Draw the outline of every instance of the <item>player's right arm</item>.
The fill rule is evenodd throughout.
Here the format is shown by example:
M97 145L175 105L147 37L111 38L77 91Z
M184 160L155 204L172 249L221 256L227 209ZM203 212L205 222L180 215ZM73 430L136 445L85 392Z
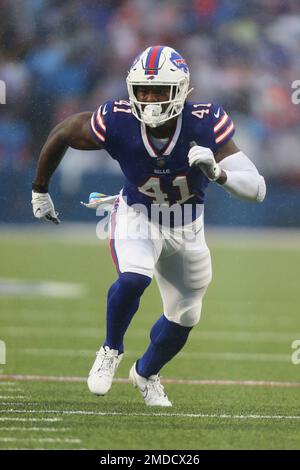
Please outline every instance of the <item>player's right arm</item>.
M68 147L81 150L95 150L103 148L100 143L96 142L91 133L90 123L93 112L85 112L73 115L56 126L49 135L41 151L37 166L37 170L34 185L47 191L49 181L53 173L58 166L64 155Z
M34 216L39 219L50 220L55 223L59 223L51 198L48 192L48 185L51 177L61 161L68 147L81 150L93 150L102 149L103 147L94 136L91 131L91 121L93 114L92 112L83 112L72 116L63 121L54 128L49 135L41 151L38 161L36 175L35 179L32 185L32 203Z

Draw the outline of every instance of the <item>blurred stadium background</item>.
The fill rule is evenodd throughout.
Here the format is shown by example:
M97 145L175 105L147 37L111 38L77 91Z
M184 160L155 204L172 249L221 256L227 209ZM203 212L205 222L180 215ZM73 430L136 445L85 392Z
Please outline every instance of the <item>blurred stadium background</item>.
M0 0L0 80L5 81L7 88L6 105L0 105L0 221L5 222L33 222L30 204L30 188L38 155L42 145L53 126L71 114L85 110L93 110L106 99L127 98L125 79L129 65L138 52L149 45L166 44L178 49L187 60L191 70L191 81L194 88L192 99L220 102L233 117L237 128L235 141L250 156L267 179L268 194L263 206L249 205L232 200L214 185L210 188L205 222L218 225L300 226L300 167L299 162L300 106L291 104L292 82L300 77L300 4L298 0L186 0L132 0L128 1L116 0ZM80 152L70 149L51 184L51 192L64 221L93 221L94 215L80 206L79 201L85 199L90 191L115 192L122 186L122 177L114 161L104 152Z

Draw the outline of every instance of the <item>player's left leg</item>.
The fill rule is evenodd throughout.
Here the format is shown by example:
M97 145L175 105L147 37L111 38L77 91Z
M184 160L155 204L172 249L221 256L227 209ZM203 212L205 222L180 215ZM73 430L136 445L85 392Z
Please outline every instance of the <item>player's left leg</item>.
M181 244L180 250L166 257L161 256L156 266L155 274L163 301L164 313L153 326L150 335L151 341L145 353L137 362L131 373L133 379L134 374L140 381L140 385L136 382L140 389L143 390L142 382L158 377L158 373L164 365L172 359L183 347L193 326L197 324L200 318L203 297L211 279L211 264L210 253L206 245L202 228L193 240L188 240ZM157 404L163 406L169 406L164 398L155 400L159 403L148 403L144 396L146 404ZM165 395L162 388L161 396Z
M104 343L96 354L96 359L88 376L88 386L91 392L98 395L104 395L110 390L115 372L123 356L124 348L123 340L128 327L139 306L140 299L144 291L149 285L153 276L155 263L159 256L160 246L159 239L156 244L148 235L148 218L125 205L125 202L121 200L112 216L114 229L113 233L112 252L119 276L109 290L107 302L106 327L106 337Z
M119 277L109 289L107 305L106 324L106 338L103 346L118 351L118 354L122 354L124 350L123 338L128 327L134 315L138 309L141 296L152 280L155 264L159 256L161 249L161 242L151 240L149 232L149 222L147 216L138 212L126 205L127 204L121 199L116 210L111 216L111 234L113 237L111 240L111 249L118 272Z

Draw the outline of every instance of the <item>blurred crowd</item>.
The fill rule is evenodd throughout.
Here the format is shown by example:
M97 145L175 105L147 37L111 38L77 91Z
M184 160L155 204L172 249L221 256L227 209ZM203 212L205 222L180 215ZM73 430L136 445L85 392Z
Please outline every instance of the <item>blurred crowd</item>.
M235 120L237 131L235 140L266 175L281 178L300 185L299 145L300 125L300 107L291 102L292 82L300 78L300 0L34 0L0 0L0 80L5 81L7 88L6 105L0 105L0 169L20 170L34 164L45 138L54 125L73 113L94 109L107 99L127 98L125 79L128 68L136 54L150 45L161 44L173 46L187 59L191 73L191 84L195 89L190 99L220 102ZM100 159L97 153L88 158L74 151L73 159L66 161L61 171L78 177L82 172L95 171L95 167L110 172L118 171L111 159L104 155Z

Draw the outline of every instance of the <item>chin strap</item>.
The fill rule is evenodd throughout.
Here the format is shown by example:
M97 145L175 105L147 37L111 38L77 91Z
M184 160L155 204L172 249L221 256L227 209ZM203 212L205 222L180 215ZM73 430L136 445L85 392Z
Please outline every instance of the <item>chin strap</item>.
M157 127L163 123L160 122L160 118L164 117L164 113L162 113L162 108L161 104L149 104L147 105L146 105L142 113L142 116L144 123L150 127Z

